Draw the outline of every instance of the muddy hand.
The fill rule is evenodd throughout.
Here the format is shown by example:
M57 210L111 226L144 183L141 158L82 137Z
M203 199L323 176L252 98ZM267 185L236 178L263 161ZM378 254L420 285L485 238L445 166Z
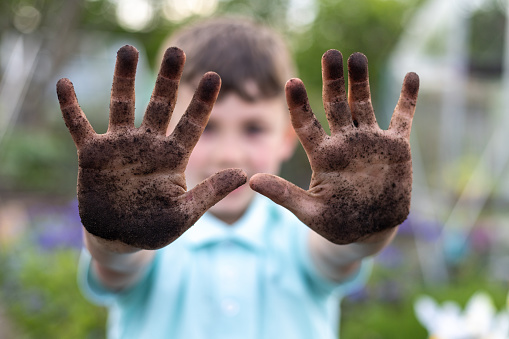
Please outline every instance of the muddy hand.
M255 175L249 182L252 188L293 212L302 222L327 239L337 244L344 244L358 241L383 230L397 226L405 220L409 212L411 195L412 171L409 139L420 79L415 73L408 73L405 77L401 93L388 130L381 130L377 124L371 102L368 75L367 59L362 53L355 53L348 59L349 86L347 99L344 82L341 52L330 50L322 56L323 102L332 135L327 135L311 110L303 83L298 78L287 81L286 94L293 126L308 156L313 173L308 192L278 177L266 174Z
M205 211L233 190L247 181L245 173L237 169L229 169L217 173L187 192L184 173L189 157L205 126L220 88L220 77L213 72L204 75L186 112L171 135L165 135L168 124L176 101L178 85L185 61L185 54L179 48L169 48L165 54L151 99L148 105L141 128L134 128L134 86L138 52L133 46L123 46L118 52L111 95L109 127L105 134L96 134L79 106L72 83L67 79L61 79L57 84L57 92L63 117L77 147L79 164L78 179L78 195L80 216L84 226L91 234L107 240L118 240L135 248L152 249L160 248L172 242L196 222Z

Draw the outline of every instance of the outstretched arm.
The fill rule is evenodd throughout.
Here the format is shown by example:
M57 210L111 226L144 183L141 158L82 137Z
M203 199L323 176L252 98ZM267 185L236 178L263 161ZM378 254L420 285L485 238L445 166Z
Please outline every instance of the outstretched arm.
M188 192L184 172L191 152L204 129L220 88L220 79L217 74L210 72L204 75L186 112L171 135L166 137L166 131L176 100L178 86L186 56L179 48L170 48L166 51L142 125L136 129L134 125L134 86L138 52L133 46L124 46L118 51L111 94L109 127L105 134L96 134L79 106L72 83L67 79L61 79L57 85L57 92L64 119L78 150L79 169L78 174L78 196L80 216L85 230L86 243L94 259L98 274L109 287L121 288L133 282L153 256L153 252L142 251L161 248L173 242L197 221L205 211L247 180L245 173L239 169L223 170L208 178Z
M417 96L419 80L415 73L408 73L404 81L402 91L388 130L381 130L377 123L371 103L366 56L360 53L353 54L348 61L349 86L347 95L344 81L341 52L329 50L322 57L323 103L332 135L327 135L311 110L303 83L298 79L290 79L285 88L293 126L307 154L313 172L309 190L304 190L276 176L265 174L254 175L249 182L252 188L293 212L300 220L316 232L310 236L310 249L318 267L333 279L342 280L355 269L363 257L377 253L391 240L396 231L396 227L404 221L409 213L411 193L412 171L409 137Z

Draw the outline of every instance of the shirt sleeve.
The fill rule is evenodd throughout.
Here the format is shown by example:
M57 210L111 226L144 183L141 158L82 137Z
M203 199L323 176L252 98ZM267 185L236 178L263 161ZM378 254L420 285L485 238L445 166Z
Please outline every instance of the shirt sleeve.
M318 270L311 257L308 244L308 239L310 230L306 228L299 233L298 246L298 255L304 271L307 275L309 279L309 283L325 293L329 293L341 296L351 294L361 289L366 283L371 273L373 261L373 258L367 258L362 261L358 270L347 279L340 282L334 281L326 277Z

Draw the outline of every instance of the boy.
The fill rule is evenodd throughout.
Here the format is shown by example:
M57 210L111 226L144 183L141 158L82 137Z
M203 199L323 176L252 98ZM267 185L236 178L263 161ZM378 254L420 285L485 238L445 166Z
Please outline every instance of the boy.
M303 84L297 79L288 80L285 89L292 124L280 99L280 91L291 70L291 63L283 43L272 31L244 20L216 19L189 28L177 34L172 43L180 47L166 50L154 90L141 126L134 128L134 80L138 53L132 46L124 46L118 52L111 97L109 127L106 134L96 135L79 106L70 80L61 79L56 87L64 119L77 146L79 159L78 194L86 247L80 265L80 283L88 296L110 307L108 335L115 338L336 338L340 297L362 284L369 266L363 259L377 253L389 243L409 211L411 184L410 128L418 92L418 77L410 72L405 78L401 94L388 131L379 130L371 107L366 58L358 52L349 58L349 100L345 93L341 54L334 50L327 51L322 58L324 104L332 136L325 133L311 111ZM276 176L282 162L291 156L295 144L293 128L303 145L313 170L310 188L307 192ZM217 71L223 80L222 92L215 104L222 83L218 75L207 70ZM180 78L179 99L175 105Z

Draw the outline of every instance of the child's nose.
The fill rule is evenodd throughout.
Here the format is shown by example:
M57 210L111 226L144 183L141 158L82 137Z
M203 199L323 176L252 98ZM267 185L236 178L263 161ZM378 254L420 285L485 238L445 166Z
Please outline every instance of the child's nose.
M237 167L242 164L242 162L246 153L243 146L241 141L236 139L234 135L222 137L218 148L215 150L216 156L220 164L225 167Z

